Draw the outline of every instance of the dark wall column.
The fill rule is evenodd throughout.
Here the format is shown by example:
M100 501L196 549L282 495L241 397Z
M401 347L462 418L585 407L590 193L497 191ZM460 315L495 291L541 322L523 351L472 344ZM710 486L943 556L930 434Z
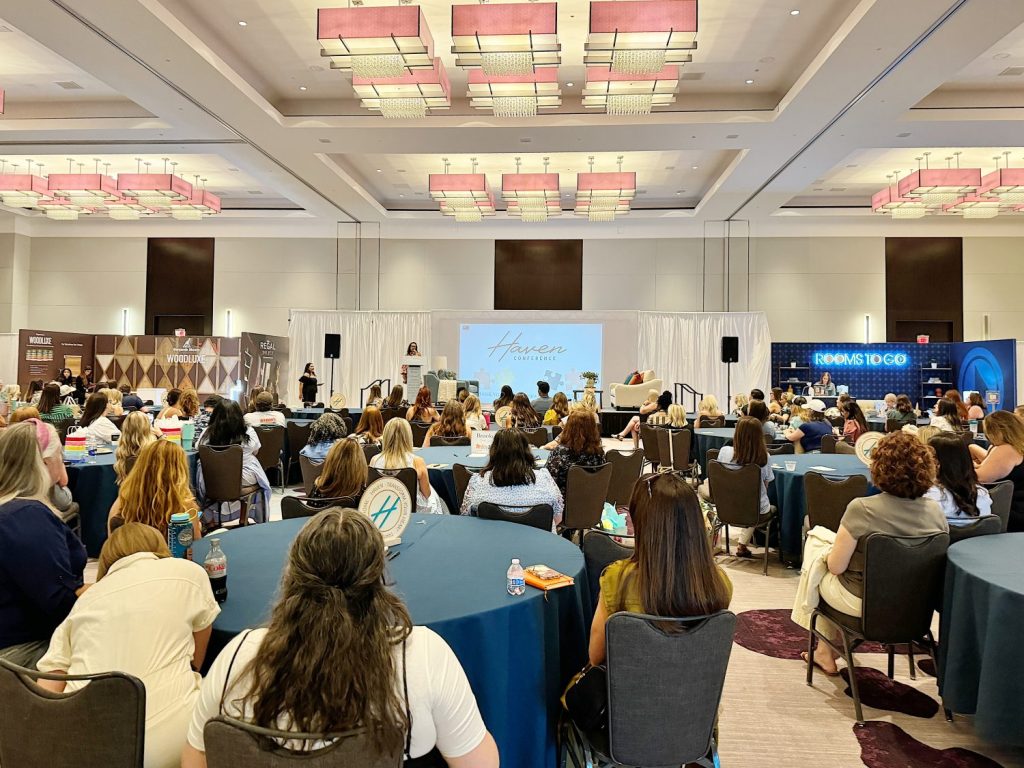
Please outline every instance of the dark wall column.
M886 238L886 307L887 341L892 342L916 341L918 334L928 334L933 342L954 342L963 340L963 249L962 238Z
M214 252L215 242L214 238L148 238L146 304L146 334L171 336L176 328L184 328L189 335L210 336L213 332Z

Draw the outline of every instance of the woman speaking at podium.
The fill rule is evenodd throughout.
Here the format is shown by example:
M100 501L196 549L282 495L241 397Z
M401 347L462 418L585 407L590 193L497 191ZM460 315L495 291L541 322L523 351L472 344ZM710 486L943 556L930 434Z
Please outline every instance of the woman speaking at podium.
M317 402L318 394L317 389L324 385L318 382L313 362L310 362L306 364L303 374L298 381L301 385L302 401L305 404L311 404Z
M415 342L410 342L407 348L406 356L422 356L418 349L418 344ZM401 373L403 384L407 384L408 382L407 378L408 374L408 366L403 364L401 367Z

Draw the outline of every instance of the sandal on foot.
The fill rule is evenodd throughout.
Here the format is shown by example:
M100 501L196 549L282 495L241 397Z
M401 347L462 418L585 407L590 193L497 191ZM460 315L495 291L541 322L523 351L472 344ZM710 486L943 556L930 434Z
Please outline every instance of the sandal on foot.
M834 671L830 671L826 669L818 662L814 659L813 664L818 670L829 677L837 677L841 674L838 668ZM804 651L799 654L805 665L807 662L807 652Z

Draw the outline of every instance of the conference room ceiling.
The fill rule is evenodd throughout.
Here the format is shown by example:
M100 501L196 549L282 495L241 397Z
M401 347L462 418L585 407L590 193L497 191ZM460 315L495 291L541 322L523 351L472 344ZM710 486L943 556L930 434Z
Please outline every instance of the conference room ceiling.
M887 233L947 226L949 219L894 223L870 214L870 192L884 186L886 172L913 166L916 154L978 149L988 169L992 156L1020 144L1024 76L1012 73L1024 64L1024 4L1018 0L704 0L700 3L698 45L672 108L652 115L620 117L582 112L578 97L588 10L585 0L559 2L563 108L534 118L504 119L469 110L464 98L464 75L450 62L450 3L426 0L423 10L454 82L451 112L419 120L386 120L357 106L346 74L330 70L320 55L315 33L316 0L37 0L1 0L0 85L7 90L7 111L0 119L0 157L214 156L246 176L245 184L217 183L241 201L247 188L282 203L259 213L229 211L217 221L238 217L272 222L301 215L325 232L339 222L374 222L386 236L413 233L556 236L700 233L708 222L746 220L754 234L798 221L847 226L854 221ZM638 172L637 211L611 224L590 224L567 217L538 225L507 220L502 213L475 229L442 219L424 194L426 173L440 171L442 156L463 163L477 156L497 188L501 171L514 172L514 157L551 158L569 195L590 154L611 165L620 153ZM217 224L173 222L186 232ZM84 86L73 93L52 84L67 80ZM961 230L995 225L955 220Z

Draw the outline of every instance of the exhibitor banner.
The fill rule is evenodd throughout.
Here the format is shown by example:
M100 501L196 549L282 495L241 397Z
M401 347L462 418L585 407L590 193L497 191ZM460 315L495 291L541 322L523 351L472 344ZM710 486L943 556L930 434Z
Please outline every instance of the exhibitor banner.
M113 381L117 387L126 383L134 389L195 389L201 397L216 394L229 398L240 377L239 353L240 339L232 337L108 336L95 336L97 380Z
M36 330L21 330L19 334L18 363L18 382L23 392L27 391L29 384L32 380L42 380L48 382L56 379L63 368L70 368L73 376L80 376L85 369L93 367L94 345L95 336L91 335L54 331Z
M288 403L288 380L289 338L245 332L241 335L241 370L245 388L244 392L246 401L257 387L271 392L277 402Z

